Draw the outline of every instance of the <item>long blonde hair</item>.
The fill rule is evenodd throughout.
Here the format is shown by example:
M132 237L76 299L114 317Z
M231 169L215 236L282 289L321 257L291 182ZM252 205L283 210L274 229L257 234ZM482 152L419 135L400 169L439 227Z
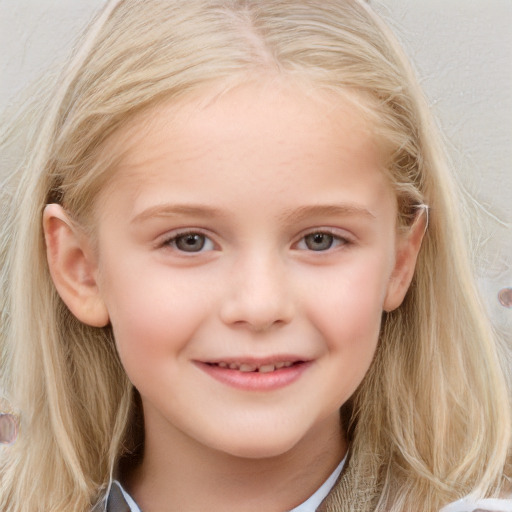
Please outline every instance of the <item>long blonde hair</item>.
M510 401L492 330L479 303L458 218L459 204L429 110L405 57L388 29L362 0L112 0L96 17L44 105L36 111L36 122L24 149L24 157L4 186L5 219L1 227L1 388L20 412L20 436L16 443L0 454L0 508L3 512L87 510L104 495L116 463L140 441L134 423L138 408L134 393L117 357L111 329L87 327L74 318L57 295L48 271L41 225L42 210L48 202L60 202L86 225L91 218L95 197L115 168L118 155L105 155L101 150L109 136L146 108L203 90L212 83L226 83L226 88L264 74L345 93L356 90L393 152L388 171L396 191L403 223L413 214L413 206L422 202L430 205L430 221L411 288L401 308L385 315L375 360L359 389L343 409L351 442L351 464L361 481L371 481L380 495L377 511L430 512L473 491L481 496L499 494L505 477L511 438Z

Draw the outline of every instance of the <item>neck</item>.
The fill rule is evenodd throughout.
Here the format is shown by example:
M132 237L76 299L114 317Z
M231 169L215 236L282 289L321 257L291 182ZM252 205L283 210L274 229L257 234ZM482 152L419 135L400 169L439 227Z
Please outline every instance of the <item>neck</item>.
M230 512L275 511L290 510L304 501L318 489L341 461L347 449L338 415L323 422L286 453L267 458L241 458L204 446L177 429L167 427L164 440L161 434L147 424L143 462L124 477L124 481L128 491L144 511L202 510Z

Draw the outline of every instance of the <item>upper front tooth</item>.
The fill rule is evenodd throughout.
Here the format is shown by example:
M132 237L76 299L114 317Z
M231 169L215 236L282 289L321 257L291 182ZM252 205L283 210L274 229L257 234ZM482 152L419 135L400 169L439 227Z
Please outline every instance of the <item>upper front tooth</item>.
M240 365L239 370L239 371L244 372L252 372L256 370L258 366L251 364L244 363Z
M258 371L262 373L266 373L274 371L279 369L291 367L294 363L290 361L282 361L275 363L270 363L259 366L255 364L247 363L228 363L223 361L218 363L217 363L219 367L224 368L228 368L234 370L238 370L244 372L251 372Z

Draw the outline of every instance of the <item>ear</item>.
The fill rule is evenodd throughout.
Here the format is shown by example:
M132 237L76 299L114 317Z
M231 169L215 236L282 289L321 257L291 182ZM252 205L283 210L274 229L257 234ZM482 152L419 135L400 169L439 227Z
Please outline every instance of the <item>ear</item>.
M411 227L404 232L398 234L397 241L395 265L389 282L384 304L384 310L388 312L392 311L400 306L404 299L413 277L417 259L423 238L427 228L428 218L428 210L422 210L417 217Z
M81 321L86 324L97 327L103 327L109 323L108 311L102 299L97 283L97 267L96 258L84 233L74 224L60 205L56 204L50 204L45 207L43 218L43 227L46 244L47 258L52 279L61 298L73 314Z

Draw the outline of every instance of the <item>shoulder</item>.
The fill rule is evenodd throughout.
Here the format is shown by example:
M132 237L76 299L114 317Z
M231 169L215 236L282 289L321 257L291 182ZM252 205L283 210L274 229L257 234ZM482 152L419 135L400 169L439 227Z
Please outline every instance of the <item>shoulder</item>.
M325 500L317 510L317 512L338 512L341 510L350 510L353 512L371 512L375 510L379 497L378 486L371 478L363 482L359 479L357 486L349 467L343 472L338 481ZM482 499L467 497L449 504L442 508L439 512L512 512L512 493L506 497L499 499Z

